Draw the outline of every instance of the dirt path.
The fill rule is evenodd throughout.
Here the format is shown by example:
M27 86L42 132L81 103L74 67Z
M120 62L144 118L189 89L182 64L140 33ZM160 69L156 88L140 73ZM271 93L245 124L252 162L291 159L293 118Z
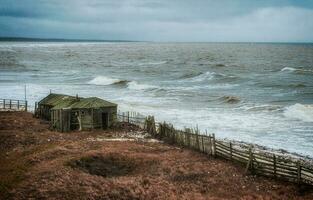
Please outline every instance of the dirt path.
M244 167L219 159L214 159L202 154L161 143L130 132L133 127L128 127L114 131L106 131L59 133L48 130L48 125L42 121L32 118L31 113L19 112L0 112L0 199L26 199L30 198L37 199L313 199L313 193L307 188L299 189L296 185L244 174Z

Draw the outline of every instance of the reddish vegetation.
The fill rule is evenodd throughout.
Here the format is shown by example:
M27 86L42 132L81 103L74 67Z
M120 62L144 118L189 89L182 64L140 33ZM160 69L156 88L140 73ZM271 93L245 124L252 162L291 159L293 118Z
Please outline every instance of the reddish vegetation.
M313 199L313 194L310 190L300 191L296 185L244 174L244 167L223 160L211 158L205 155L188 150L160 143L125 141L111 141L95 140L99 137L115 137L118 133L113 131L106 131L61 133L49 131L46 123L32 117L31 113L17 112L0 112L0 199L25 199L29 198L42 199Z

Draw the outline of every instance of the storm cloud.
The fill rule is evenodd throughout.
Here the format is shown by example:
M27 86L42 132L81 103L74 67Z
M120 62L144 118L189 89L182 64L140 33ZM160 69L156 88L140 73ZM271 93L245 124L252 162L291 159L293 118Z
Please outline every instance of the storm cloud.
M165 41L189 41L230 42L313 42L313 3L309 1L279 1L256 1L240 0L236 1L190 0L118 0L66 0L26 0L22 1L16 0L0 0L0 36L13 37L65 38L72 39L101 39L124 40Z

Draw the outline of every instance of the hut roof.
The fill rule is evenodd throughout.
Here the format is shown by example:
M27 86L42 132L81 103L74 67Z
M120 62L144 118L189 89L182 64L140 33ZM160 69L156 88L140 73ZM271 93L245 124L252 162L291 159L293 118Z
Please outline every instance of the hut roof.
M70 106L70 108L76 109L83 108L94 108L111 107L115 107L118 105L113 103L112 103L96 97L91 97L89 98L82 98L78 101L77 101Z
M61 104L65 102L72 101L72 100L76 100L76 97L67 95L51 93L52 94L50 94L46 97L40 101L39 100L39 104L54 106Z
M52 110L62 109L71 108L71 105L80 100L76 99L68 98L70 99L66 99L62 101L52 108Z

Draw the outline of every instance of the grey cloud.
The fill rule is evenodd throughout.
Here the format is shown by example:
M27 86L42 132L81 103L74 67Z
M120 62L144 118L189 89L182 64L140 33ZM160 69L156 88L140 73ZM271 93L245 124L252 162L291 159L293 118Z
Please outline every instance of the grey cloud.
M313 30L313 13L312 4L308 1L284 1L280 0L274 1L250 1L246 0L234 1L226 0L222 1L204 0L193 1L189 0L173 0L169 1L161 0L122 0L118 1L110 0L103 1L99 0L69 0L65 1L55 0L44 1L28 0L23 1L9 0L2 0L3 2L0 6L0 36L14 36L89 39L115 39L138 40L167 41L263 41L267 42L274 41L313 41L311 34Z

